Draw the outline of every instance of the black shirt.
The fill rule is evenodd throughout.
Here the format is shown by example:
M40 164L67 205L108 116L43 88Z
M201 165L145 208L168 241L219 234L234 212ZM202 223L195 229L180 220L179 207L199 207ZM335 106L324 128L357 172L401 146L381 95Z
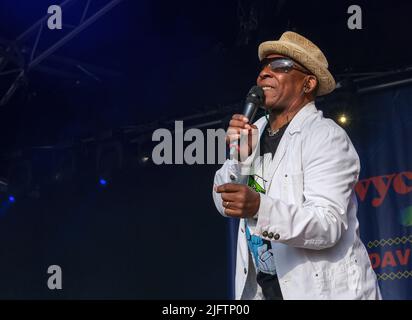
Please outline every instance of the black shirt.
M272 275L264 273L259 271L257 274L257 282L262 289L263 294L267 300L281 300L283 299L277 275ZM281 139L288 125L287 124L280 128L276 133L270 134L268 130L269 125L267 124L261 137L260 142L260 155L263 156L267 153L271 154L273 159ZM264 242L267 242L267 245L271 247L270 241L264 240Z
M260 155L262 156L267 153L271 153L272 155L272 159L275 154L281 139L288 125L289 124L287 124L280 128L277 132L272 135L270 135L268 131L269 125L267 124L260 140Z

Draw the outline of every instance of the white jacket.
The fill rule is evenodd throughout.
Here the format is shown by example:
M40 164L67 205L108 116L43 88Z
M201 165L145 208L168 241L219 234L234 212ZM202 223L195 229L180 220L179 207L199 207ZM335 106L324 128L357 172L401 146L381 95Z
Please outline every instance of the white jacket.
M265 194L261 194L261 198L257 221L253 219L248 219L248 226L254 226L251 231L264 239L263 232L273 233L271 240L280 286L284 299L382 299L376 277L371 265L366 249L360 239L357 216L357 203L354 187L359 178L360 164L358 155L345 131L330 119L324 118L322 112L317 110L313 102L301 109L292 120L284 133L274 157L268 168L266 177L272 177L270 185ZM256 282L256 271L249 252L245 234L245 220L241 219L239 226L237 251L235 291L236 299L264 299L260 289ZM232 182L235 175L238 183L246 183L248 175L241 175L257 160L256 151L243 164L228 159L215 174L214 184L219 185ZM213 197L218 211L224 216L221 195L213 192ZM266 124L266 119L263 117L255 123L261 134Z

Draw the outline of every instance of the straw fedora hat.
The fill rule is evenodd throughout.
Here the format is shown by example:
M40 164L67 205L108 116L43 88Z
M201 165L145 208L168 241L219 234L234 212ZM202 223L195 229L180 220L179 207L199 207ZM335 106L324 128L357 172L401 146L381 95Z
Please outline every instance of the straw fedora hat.
M260 61L270 54L279 54L290 57L292 59L302 65L317 77L319 84L317 95L318 96L326 95L334 90L336 86L335 81L328 69L328 63L326 58L322 52L314 43L302 36L294 32L288 31L283 33L279 40L263 42L259 45L258 54Z

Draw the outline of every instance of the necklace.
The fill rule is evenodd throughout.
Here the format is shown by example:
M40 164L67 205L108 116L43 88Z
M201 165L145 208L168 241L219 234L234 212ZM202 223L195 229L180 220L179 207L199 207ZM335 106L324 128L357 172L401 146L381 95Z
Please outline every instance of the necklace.
M279 132L280 128L273 130L269 127L268 126L267 131L268 133L271 137L275 135Z
M281 129L285 128L289 125L290 121L288 117L288 121L283 125L280 128L276 129L271 129L270 124L268 121L268 125L266 129L268 133L269 136L272 137L276 135Z

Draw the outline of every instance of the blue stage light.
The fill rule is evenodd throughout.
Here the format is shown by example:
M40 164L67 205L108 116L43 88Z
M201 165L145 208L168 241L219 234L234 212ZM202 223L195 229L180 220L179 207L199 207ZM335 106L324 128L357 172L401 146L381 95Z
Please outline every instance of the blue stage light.
M9 196L9 201L10 203L14 203L15 201L15 200L14 196Z
M107 181L104 179L100 179L99 181L100 185L105 186L107 185Z

